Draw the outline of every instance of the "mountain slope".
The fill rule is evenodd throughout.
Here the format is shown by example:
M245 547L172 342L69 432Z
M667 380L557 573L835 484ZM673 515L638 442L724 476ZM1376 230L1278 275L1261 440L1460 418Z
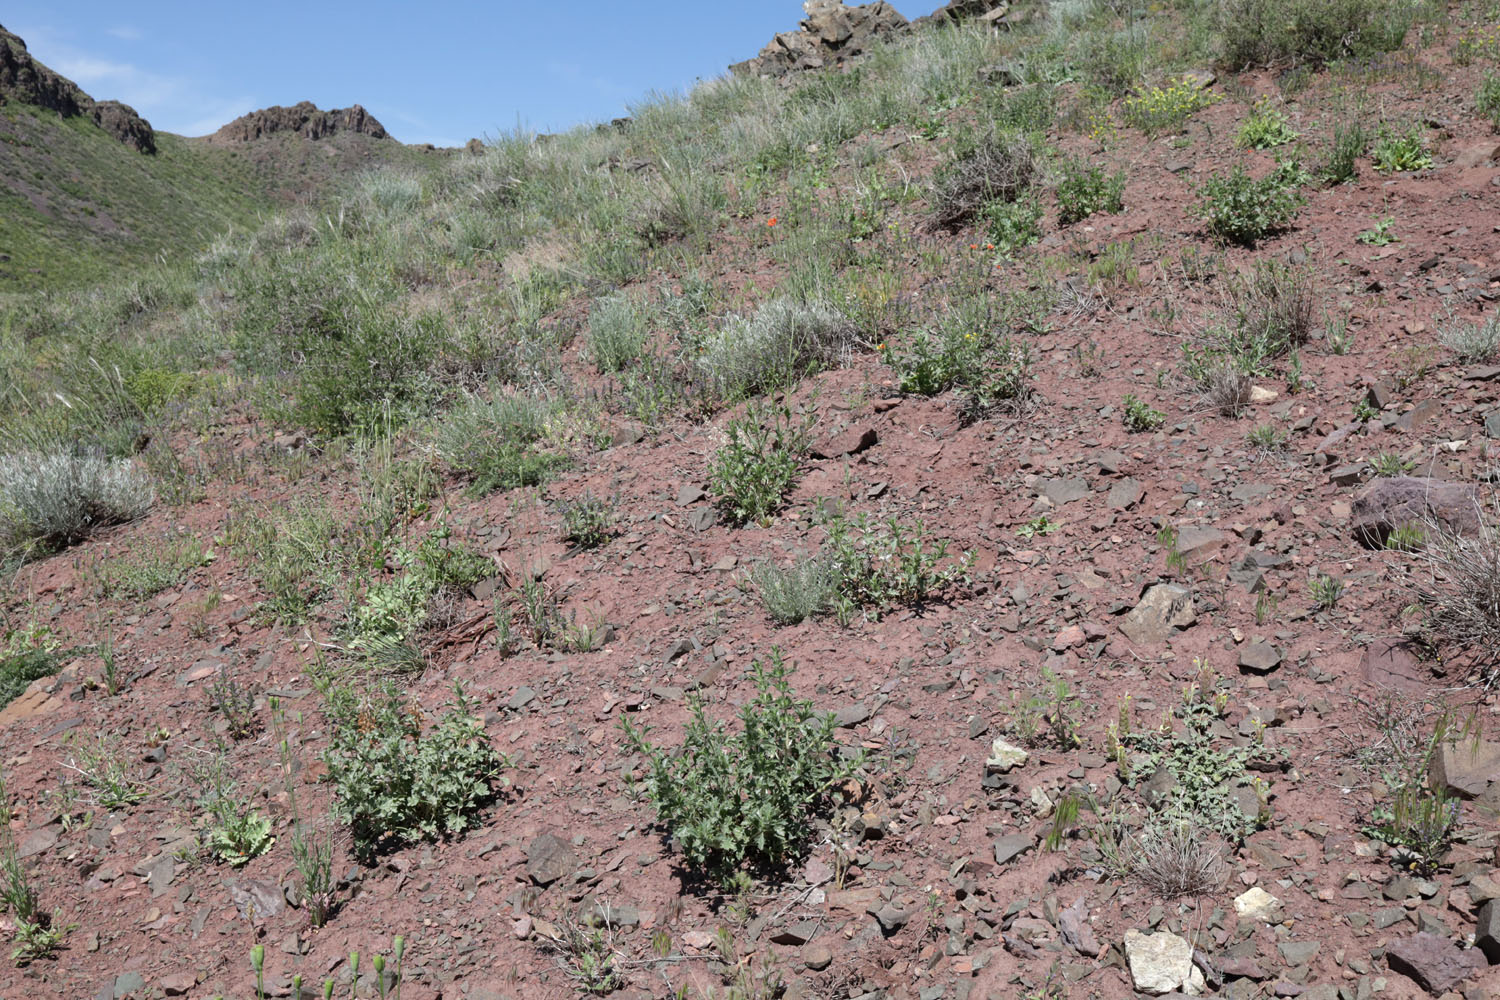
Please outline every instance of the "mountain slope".
M403 165L420 168L442 158L436 150L403 146L377 125L306 133L270 128L197 139L156 131L124 104L94 100L69 81L32 59L19 38L0 29L0 292L79 286L159 258L194 252L225 228L247 225L273 207L317 197L349 175L376 166ZM346 112L310 110L313 118L336 120L358 110L358 122L375 121L357 107ZM245 116L244 121L290 109L269 109Z

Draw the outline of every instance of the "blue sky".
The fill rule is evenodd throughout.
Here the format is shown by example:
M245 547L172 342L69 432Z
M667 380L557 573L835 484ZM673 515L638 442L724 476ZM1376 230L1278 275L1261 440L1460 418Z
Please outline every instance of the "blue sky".
M587 0L488 3L410 3L166 2L125 4L92 0L8 0L0 16L5 28L22 37L36 58L79 83L91 96L129 103L158 129L190 135L203 135L248 110L307 99L324 108L361 103L401 141L452 145L522 126L544 132L614 117L651 92L684 91L697 79L718 76L730 62L753 56L777 31L794 29L801 14L801 0L669 0L662 2Z

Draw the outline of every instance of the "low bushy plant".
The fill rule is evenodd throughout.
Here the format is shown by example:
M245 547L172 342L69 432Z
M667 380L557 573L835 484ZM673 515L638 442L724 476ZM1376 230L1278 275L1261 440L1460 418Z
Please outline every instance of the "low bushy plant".
M597 548L608 541L615 531L614 502L599 498L587 492L583 496L563 506L563 538L583 549Z
M1134 432L1154 431L1165 423L1165 414L1131 394L1127 394L1122 401L1122 420L1127 430Z
M920 605L934 598L953 585L966 583L975 557L970 551L951 559L947 540L934 540L921 520L907 525L897 517L873 526L863 514L851 520L840 515L827 519L824 553L834 585L836 606L841 618L849 619L857 608L876 616L898 605Z
M1075 159L1067 159L1062 166L1062 174L1056 188L1060 224L1069 225L1095 214L1114 214L1124 210L1123 193L1127 177L1123 171L1107 175L1102 167L1088 165Z
M0 457L0 553L7 551L23 557L47 553L80 542L99 529L142 517L155 497L146 474L132 461L87 454L25 452Z
M1041 167L1035 148L1029 136L1019 132L992 129L981 133L964 135L955 140L952 157L936 171L930 198L933 228L953 230L966 224L995 202L1014 202L1034 183Z
M1399 48L1412 21L1414 8L1401 0L1225 0L1218 6L1223 43L1223 62L1235 70L1256 66L1316 66L1347 57L1361 57Z
M1432 158L1426 147L1421 131L1415 125L1401 133L1388 126L1382 126L1371 149L1371 157L1374 168L1380 171L1415 171L1429 169L1433 166Z
M1476 93L1476 108L1480 114L1490 119L1493 131L1500 132L1500 75L1489 73L1480 85Z
M1123 116L1126 122L1149 135L1180 129L1194 113L1215 103L1223 98L1193 80L1184 79L1166 85L1151 87L1123 101Z
M478 705L455 683L454 698L441 719L424 729L420 711L393 688L383 688L363 697L340 691L329 705L335 723L325 758L335 794L334 814L350 825L355 853L366 860L385 848L460 835L478 825L481 811L497 797L497 786L509 761L496 751L476 713Z
M718 500L721 509L730 522L737 525L763 521L778 509L795 482L807 454L810 419L796 420L787 406L763 406L750 404L743 417L731 420L726 429L728 441L715 452L709 468L710 491Z
M840 359L854 344L854 326L841 314L821 301L801 302L786 297L768 300L750 318L734 317L702 341L696 363L699 372L722 399L740 400L770 389L784 388Z
M1242 124L1236 137L1236 146L1247 149L1267 149L1290 143L1299 137L1299 133L1293 129L1285 112L1273 107L1267 99L1261 99L1256 102L1250 114Z
M774 648L767 662L758 661L751 667L756 693L739 711L740 726L733 731L709 718L703 701L695 697L690 704L690 716L681 746L665 748L649 742L650 731L637 728L622 716L621 723L629 747L646 759L645 791L657 811L658 821L679 849L685 869L724 885L743 883L750 873L774 873L800 856L809 839L809 821L829 806L838 785L861 767L861 755L839 753L833 715L815 711L811 702L794 697L780 652Z
M1248 174L1243 165L1237 164L1226 174L1214 174L1198 190L1197 214L1204 220L1211 235L1226 242L1249 246L1289 226L1304 200L1296 185L1300 171L1284 163L1264 177L1257 179Z

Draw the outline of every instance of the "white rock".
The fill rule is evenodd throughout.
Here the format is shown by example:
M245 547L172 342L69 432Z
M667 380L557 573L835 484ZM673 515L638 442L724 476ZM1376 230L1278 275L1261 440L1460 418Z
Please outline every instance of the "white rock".
M1257 404L1271 402L1278 398L1278 392L1259 386L1253 386L1250 391L1249 402Z
M1054 804L1045 791L1039 786L1033 786L1029 797L1038 818L1045 819L1053 813Z
M1135 988L1141 992L1156 995L1166 994L1193 984L1192 948L1188 941L1170 932L1146 933L1131 928L1124 935L1124 948ZM1201 974L1197 982L1202 983Z
M989 773L1005 773L1016 767L1024 765L1029 758L1029 753L1022 748L1013 745L1002 738L996 738L992 744L990 756L986 761L986 768Z
M1270 923L1279 922L1281 901L1260 887L1256 885L1234 899L1233 904L1237 913L1241 918Z

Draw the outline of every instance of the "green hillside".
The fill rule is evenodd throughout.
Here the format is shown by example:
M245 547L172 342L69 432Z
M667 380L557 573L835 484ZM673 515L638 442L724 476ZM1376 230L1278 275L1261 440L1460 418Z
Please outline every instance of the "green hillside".
M319 194L331 184L374 165L431 163L438 154L362 135L340 135L314 143L293 135L277 135L252 143L225 145L158 132L155 155L144 155L116 140L84 116L66 118L36 106L14 102L0 107L0 291L20 291L85 285L163 256L172 259L201 250L216 232L253 223L262 212Z

